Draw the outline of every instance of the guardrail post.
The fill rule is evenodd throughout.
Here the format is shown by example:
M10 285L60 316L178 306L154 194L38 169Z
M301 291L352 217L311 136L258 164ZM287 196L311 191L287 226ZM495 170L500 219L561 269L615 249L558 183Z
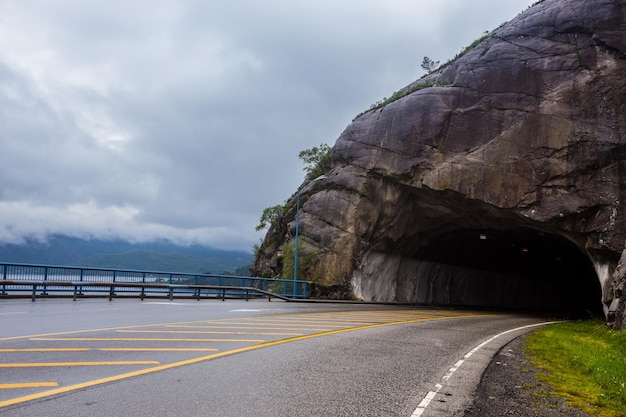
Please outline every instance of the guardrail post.
M3 280L6 280L7 278L7 271L8 265L3 265ZM7 295L6 289L6 285L3 284L2 289L2 295Z
M77 297L78 285L74 285L73 301L76 301Z
M32 302L35 302L36 300L36 290L37 284L33 284L32 297Z
M169 293L169 297L170 301L172 301L174 297L173 296L173 290L174 290L172 286L170 284Z
M114 285L110 286L109 298L109 302L110 300L111 302L114 295L114 286L112 286Z
M48 267L44 267L44 276L43 280L44 282L47 281L48 271ZM47 288L44 284L43 288L42 295L47 295Z

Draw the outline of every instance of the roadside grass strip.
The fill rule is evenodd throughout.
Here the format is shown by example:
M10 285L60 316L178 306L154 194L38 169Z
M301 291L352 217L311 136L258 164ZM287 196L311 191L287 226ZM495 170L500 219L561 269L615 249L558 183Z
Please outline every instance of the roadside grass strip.
M527 337L525 350L534 366L542 371L537 376L539 380L549 385L554 390L552 394L565 398L568 404L583 410L590 415L602 417L626 416L626 333L609 330L603 321L597 321L579 321L554 324L534 332Z

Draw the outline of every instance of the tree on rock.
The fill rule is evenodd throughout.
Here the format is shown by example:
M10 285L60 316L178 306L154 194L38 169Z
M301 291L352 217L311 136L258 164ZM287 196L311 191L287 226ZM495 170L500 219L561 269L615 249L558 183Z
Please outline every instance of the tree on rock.
M421 67L425 70L430 74L433 70L437 68L440 62L439 61L435 61L430 58L426 56L425 55L422 62Z
M306 173L306 179L309 180L314 179L329 172L331 167L331 147L328 145L323 143L318 146L299 152L298 156L305 164L304 170Z
M275 226L278 220L283 214L285 209L284 205L276 205L264 209L261 216L259 224L255 228L256 231L260 231L266 228L271 228Z

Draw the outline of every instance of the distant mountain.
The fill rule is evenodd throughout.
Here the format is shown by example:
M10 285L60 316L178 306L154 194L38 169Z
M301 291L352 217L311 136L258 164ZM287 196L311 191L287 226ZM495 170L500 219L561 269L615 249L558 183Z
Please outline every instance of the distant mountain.
M247 271L246 267L252 264L252 254L244 251L227 251L199 245L180 246L167 241L134 244L121 240L88 240L58 235L50 237L46 242L30 241L23 245L7 244L0 244L0 261L6 262L95 267L173 272L202 273L236 273L241 276Z

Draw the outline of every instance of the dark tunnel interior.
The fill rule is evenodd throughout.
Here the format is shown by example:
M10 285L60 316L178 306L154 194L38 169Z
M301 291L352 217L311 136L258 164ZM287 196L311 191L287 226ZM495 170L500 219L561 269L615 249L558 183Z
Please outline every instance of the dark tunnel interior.
M561 236L530 229L521 228L514 230L479 229L452 231L441 235L426 246L421 248L417 257L431 265L437 265L436 271L431 272L429 277L431 290L429 301L435 304L441 304L529 310L559 313L571 317L603 316L600 283L590 260L573 242Z

